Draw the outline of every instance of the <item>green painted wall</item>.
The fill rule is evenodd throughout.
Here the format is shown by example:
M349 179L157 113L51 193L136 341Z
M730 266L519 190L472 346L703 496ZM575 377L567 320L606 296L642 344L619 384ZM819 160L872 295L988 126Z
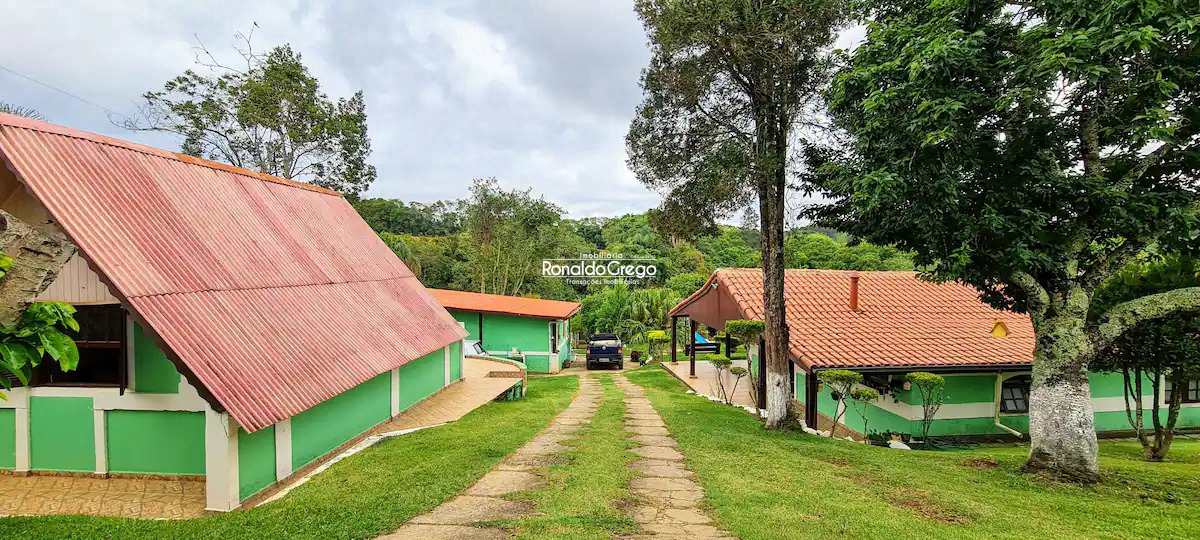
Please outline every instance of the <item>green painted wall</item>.
M132 473L204 475L205 471L205 420L203 412L113 410L106 413L106 419L108 468L111 472Z
M454 319L458 321L464 325L469 334L467 339L472 340L478 340L479 320L479 314L476 312L472 312L452 310L448 310Z
M257 493L275 482L276 451L274 426L252 433L248 433L239 428L238 437L238 456L239 498L244 500Z
M570 335L570 327L569 320L563 320L558 322L559 326L559 355L558 353L559 368L564 363L570 361L573 355L572 346Z
M292 418L292 469L298 469L390 417L390 373L383 373L342 394L336 396L297 415ZM403 389L403 370L400 383Z
M92 398L64 397L31 397L29 401L30 429L30 463L33 470L45 470L95 472L95 452L93 406Z
M450 377L451 381L457 381L463 377L462 365L463 361L462 341L455 341L449 345L450 349Z
M484 318L483 341L486 350L495 352L506 353L515 348L523 352L536 352L547 353L549 348L549 328L547 319L540 319L502 315L486 314Z
M151 393L178 393L180 376L174 365L157 346L152 338L139 325L135 324L133 329L134 339L134 388L136 392Z
M405 410L436 392L444 386L445 370L444 350L440 349L413 361L401 367L399 371L399 384L400 388L399 397L400 409Z
M530 373L550 373L552 370L551 359L553 358L549 355L540 355L526 354L524 357L526 368Z
M947 375L946 404L995 403L995 374L971 374L967 375ZM939 436L975 435L1004 435L1008 433L995 426L991 415L986 417L934 420L929 433ZM906 419L877 406L871 406L866 415L868 431L890 431L916 433L920 431L920 421ZM1123 395L1121 374L1091 373L1089 377L1094 398L1119 397ZM1124 410L1095 412L1095 425L1098 432L1130 430ZM1001 414L1000 419L1001 424L1024 433L1028 432L1028 415ZM1200 407L1186 407L1181 410L1178 427L1200 427ZM830 417L834 416L836 404L828 390L823 389L819 396L818 411ZM844 424L859 432L863 431L863 417L849 405L843 417ZM919 406L920 398L916 391L901 391L895 396L885 396L881 399L897 399L901 402ZM804 373L799 371L796 376L796 399L803 401ZM1144 422L1148 428L1152 421L1147 417ZM1151 384L1146 380L1144 388L1149 389Z
M15 466L15 409L0 409L0 469L13 469Z

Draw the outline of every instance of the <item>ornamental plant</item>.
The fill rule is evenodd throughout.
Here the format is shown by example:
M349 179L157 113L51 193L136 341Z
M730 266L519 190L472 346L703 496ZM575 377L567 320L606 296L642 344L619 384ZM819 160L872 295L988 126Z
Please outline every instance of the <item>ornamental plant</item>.
M845 370L828 370L817 373L818 380L829 387L831 396L837 403L835 415L829 434L830 439L835 436L836 429L844 413L847 399L856 385L864 379L861 374L853 371Z
M849 396L851 404L862 419L863 425L862 432L865 436L868 432L868 418L867 414L868 408L871 404L880 398L879 392L872 388L860 386L851 390Z
M747 351L747 360L750 356L749 353L765 330L765 322L758 320L733 319L725 322L725 332L743 344ZM751 397L756 406L759 402L758 387L756 380L757 375L754 369L747 369L746 374L750 388ZM760 363L765 359L759 358ZM748 360L747 365L751 366Z
M921 398L923 411L921 429L921 435L922 443L928 446L928 436L934 417L944 402L945 398L944 388L946 380L942 376L927 372L912 372L905 375L905 380L910 383L918 392Z

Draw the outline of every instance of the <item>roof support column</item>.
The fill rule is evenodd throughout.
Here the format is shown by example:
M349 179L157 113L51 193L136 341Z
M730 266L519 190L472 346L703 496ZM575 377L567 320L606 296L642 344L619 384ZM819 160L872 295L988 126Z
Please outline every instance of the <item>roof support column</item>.
M670 360L673 364L677 362L677 338L678 316L670 316Z
M230 511L240 506L238 467L238 425L225 413L219 413L210 409L205 412L206 509L212 511Z
M758 342L757 353L757 373L756 378L757 389L756 393L757 401L756 407L761 410L766 410L766 395L767 383L766 385L767 374L765 352L765 340L760 337Z
M275 424L274 428L275 446L275 471L276 481L281 481L288 477L292 474L292 440L291 419L289 418Z
M106 416L106 411L102 409L93 409L93 430L95 454L95 467L94 474L98 476L105 476L108 472L107 441Z
M811 370L806 373L805 418L805 425L813 430L818 429L817 425L818 403L818 382L815 370Z
M15 454L14 473L27 474L30 470L30 431L28 401L27 391L23 393L26 394L17 399L25 401L19 404L14 410L15 422Z
M690 339L689 364L689 378L696 378L696 342L697 322L689 317Z

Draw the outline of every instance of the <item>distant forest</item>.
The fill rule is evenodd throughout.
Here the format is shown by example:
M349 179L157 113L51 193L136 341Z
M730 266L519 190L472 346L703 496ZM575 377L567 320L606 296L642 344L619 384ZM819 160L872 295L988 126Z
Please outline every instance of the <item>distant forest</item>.
M597 292L593 287L572 287L560 279L541 277L541 260L604 252L656 259L659 273L656 279L640 284L640 288L670 288L676 296L691 294L714 269L726 267L758 267L760 263L758 227L721 225L687 239L664 234L654 211L617 217L568 219L563 209L528 190L505 190L493 179L481 179L475 182L467 199L426 203L377 198L360 199L353 203L358 212L426 286L500 294L576 300ZM894 248L858 242L833 230L814 228L797 228L788 233L784 250L788 267L872 270L912 270L912 257Z

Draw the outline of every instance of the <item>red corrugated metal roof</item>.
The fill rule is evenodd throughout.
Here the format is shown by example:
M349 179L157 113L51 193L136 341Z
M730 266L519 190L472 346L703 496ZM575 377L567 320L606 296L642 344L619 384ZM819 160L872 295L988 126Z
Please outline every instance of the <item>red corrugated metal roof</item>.
M447 309L502 314L551 319L568 319L580 310L580 303L573 302L519 297L430 288L429 290L437 301Z
M793 269L785 271L785 296L790 354L806 368L849 367L860 368L919 367L923 368L1031 364L1036 339L1028 316L992 308L981 301L975 288L955 283L931 283L910 272L859 272ZM763 320L762 269L718 269L706 285L671 310L671 314L686 315L690 309L701 309L706 297L724 288L743 319ZM849 304L850 275L859 275L859 311L851 311ZM996 322L1003 322L1010 333L1006 338L991 335Z
M49 212L126 306L156 333L192 383L250 432L291 416L389 370L467 335L339 194L318 187L23 118L0 114L0 158Z

